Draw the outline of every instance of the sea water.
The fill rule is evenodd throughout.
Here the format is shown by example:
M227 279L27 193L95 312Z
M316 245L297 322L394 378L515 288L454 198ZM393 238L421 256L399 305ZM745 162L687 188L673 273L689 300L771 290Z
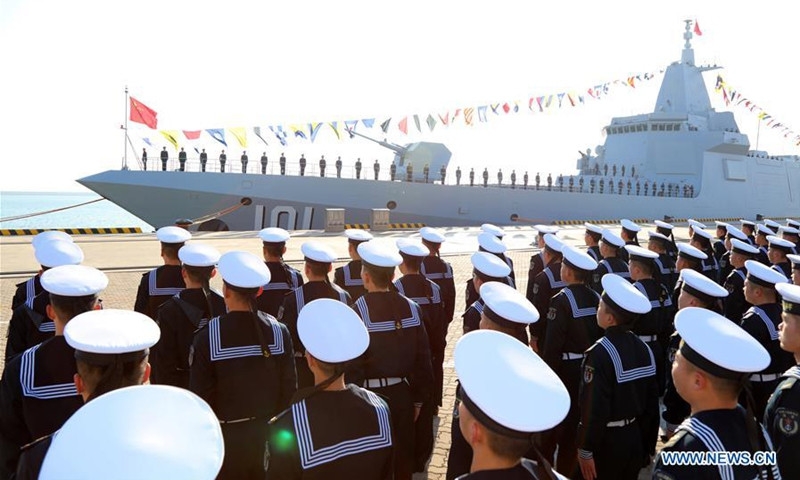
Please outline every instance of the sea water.
M137 217L111 202L105 199L94 203L51 213L42 214L16 220L0 221L0 229L13 229L17 228L36 229L79 228L140 227L144 233L154 231L153 227ZM23 215L33 214L76 205L101 198L97 193L86 192L0 192L0 220Z

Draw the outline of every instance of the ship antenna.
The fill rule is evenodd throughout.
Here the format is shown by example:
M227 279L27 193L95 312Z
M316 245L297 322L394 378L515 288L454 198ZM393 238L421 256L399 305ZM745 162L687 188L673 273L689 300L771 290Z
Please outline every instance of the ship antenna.
M685 31L683 37L685 40L684 49L682 53L682 57L681 62L687 64L694 65L694 53L691 44L691 39L693 38L693 34L692 29L693 21L689 19L684 20L685 24Z
M123 129L124 131L124 150L123 165L123 169L127 169L128 132L128 116L129 97L128 88L126 84L125 89L125 124Z

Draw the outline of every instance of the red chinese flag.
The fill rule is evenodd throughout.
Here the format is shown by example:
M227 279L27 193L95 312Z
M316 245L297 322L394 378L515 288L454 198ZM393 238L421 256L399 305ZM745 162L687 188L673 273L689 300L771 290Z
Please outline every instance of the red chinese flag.
M132 97L130 97L130 121L136 122L144 124L153 129L157 129L157 112L156 112Z
M702 36L702 32L699 26L699 24L695 19L694 28L694 33L698 36Z

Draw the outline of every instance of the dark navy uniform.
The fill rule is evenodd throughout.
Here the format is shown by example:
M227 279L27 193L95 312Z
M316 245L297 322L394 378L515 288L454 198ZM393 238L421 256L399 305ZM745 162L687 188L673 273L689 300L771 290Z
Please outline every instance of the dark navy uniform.
M771 264L768 257L768 247L766 246L759 246L758 249L759 249L759 253L756 258L756 260L765 265L770 266Z
M602 292L601 280L604 275L610 273L616 274L626 279L630 279L630 274L627 263L626 263L619 257L608 257L600 261L597 270L592 275L591 288L598 293ZM624 248L618 250L620 251L624 250Z
M597 244L593 246L588 246L587 249L587 254L591 257L597 262L599 263L603 258L601 253L600 252L600 248Z
M137 295L134 307L134 311L146 314L155 320L158 308L161 304L182 291L185 287L185 283L182 277L182 267L179 265L164 265L143 274L138 288Z
M552 262L544 268L542 272L534 279L533 292L533 304L540 313L549 312L550 305L552 297L558 293L567 284L561 278L561 262ZM545 335L547 331L547 318L543 317L536 322L529 325L530 335L538 338L538 346L541 352L545 341Z
M354 477L381 480L393 479L392 460L393 452L390 410L386 402L373 392L350 384L344 391L320 391L292 405L289 409L271 422L270 456L268 478L284 480L341 479Z
M353 307L364 322L370 335L369 348L355 363L350 375L352 381L385 397L391 411L393 429L395 433L394 469L396 479L410 479L414 468L414 405L421 406L430 400L433 388L433 380L430 351L421 308L415 302L396 292L375 292L366 294L355 301Z
M336 268L334 272L334 283L346 291L350 296L353 302L366 293L361 276L361 260L353 260L343 266Z
M713 251L709 250L702 250L707 255L706 259L701 261L701 272L707 277L715 282L720 283L720 268L719 264L717 260L714 256Z
M772 265L771 268L783 274L787 279L791 279L792 275L792 266L790 262L786 261L786 262L777 263Z
M475 290L473 279L471 278L466 282L465 301L465 306L468 307L479 298L479 292ZM491 255L495 255L506 263L511 269L511 273L504 279L505 283L512 287L516 288L516 284L513 263L511 259L503 254L496 254L490 253Z
M770 365L761 372L751 375L750 380L754 402L755 402L754 411L756 418L762 418L768 399L778 385L781 374L794 363L793 355L781 349L778 337L778 326L781 322L782 309L780 304L772 303L750 307L745 313L740 323L741 327L758 341L769 352L771 359Z
M287 327L291 335L294 348L295 365L297 373L298 389L314 386L314 378L305 358L305 349L298 335L297 328L297 321L300 310L311 301L322 298L328 298L340 301L346 305L351 305L351 299L348 293L336 285L325 281L313 281L304 284L299 288L292 291L284 297L283 304L279 310L277 319Z
M6 365L0 385L0 434L3 443L1 469L13 473L19 456L19 448L39 438L54 433L84 403L76 389L73 378L77 371L73 348L69 346L63 336L56 336L23 352L12 359Z
M658 427L658 401L655 360L651 351L637 336L624 327L612 326L605 330L605 335L587 350L583 366L583 377L580 393L581 416L578 431L578 445L580 458L594 458L598 479L614 479L637 478L639 470L649 462L648 455L654 454Z
M283 304L285 296L292 291L302 286L304 282L302 275L298 270L282 262L265 262L270 271L271 278L268 284L264 286L262 294L257 297L256 303L258 310L266 313L274 317L277 316L280 308Z
M462 315L463 323L463 328L462 330L464 334L474 330L478 330L480 327L480 321L484 306L483 301L479 298L468 307Z
M657 259L653 259L658 269L661 282L671 291L674 288L678 278L678 274L675 270L675 259L668 253L661 253Z
M727 279L731 272L734 268L730 263L730 252L726 251L720 258L718 261L719 263L719 272L720 278L723 282Z
M41 343L54 336L55 328L54 322L47 316L46 307L49 303L49 292L43 292L27 301L15 309L9 322L7 334L7 339L5 353L5 359L6 363L14 356L37 344Z
M21 305L31 300L45 290L41 287L40 275L37 274L24 282L17 284L14 296L13 297L11 307L12 311Z
M800 478L800 437L800 365L796 365L784 373L778 386L768 403L764 417L764 425L772 440L778 456L777 461L782 475L788 479Z
M536 462L523 457L520 463L511 468L505 469L483 470L473 473L463 475L457 478L460 480L535 480L542 480L537 474L538 468Z
M652 279L643 279L634 283L634 287L647 297L651 305L651 311L640 316L631 329L652 351L656 362L656 374L659 396L664 392L666 376L671 374L665 370L665 362L666 358L665 351L668 346L669 338L673 331L672 322L675 312L670 293L666 286Z
M440 291L445 312L445 318L448 326L452 322L454 314L456 293L454 279L453 268L449 263L437 256L428 256L423 258L420 271L427 279L432 281L440 287ZM446 336L446 326L444 332Z
M673 430L691 414L691 406L678 394L673 381L671 373L675 356L680 347L681 337L676 331L669 338L665 359L665 388L663 398L664 409L662 412L662 417L666 424L668 430Z
M211 319L206 327L198 332L194 339L190 377L191 389L209 404L220 421L225 444L225 457L218 479L233 479L264 478L264 456L268 430L267 421L287 407L296 389L296 375L294 366L292 341L287 328L272 317L259 312L257 319L252 312L236 311ZM256 322L261 330L260 336L256 330ZM263 338L263 346L259 344L259 337Z
M544 261L544 250L543 250L531 257L528 275L528 281L526 291L526 297L532 304L534 298L533 287L536 276L543 271L545 266Z
M548 460L552 459L557 446L559 451L557 470L564 475L571 475L576 467L577 455L576 433L580 417L579 404L579 393L582 371L581 367L585 351L602 336L602 331L597 324L596 315L600 297L586 285L567 285L553 297L547 312L547 328L543 348L542 357L548 365L558 376L564 384L570 396L570 410L566 417L558 426L544 434L543 449L542 453Z
M727 254L727 250L724 243L725 237L717 237L712 243L713 254L719 263L726 252Z
M15 480L37 480L39 476L44 460L52 442L53 435L50 434L22 447L18 465L17 466Z
M729 293L727 297L723 299L723 313L726 318L736 323L740 323L744 314L751 306L746 300L743 291L745 279L748 271L743 267L731 271L723 285Z
M210 291L207 296L201 288L185 289L162 304L158 310L156 319L161 331L160 341L151 349L150 362L152 366L151 383L171 385L187 389L190 389L190 372L189 357L195 334L200 329L206 326L208 319L224 314L226 310L223 298L216 292Z
M746 411L740 405L733 409L709 410L697 413L684 421L678 428L674 436L664 445L654 467L653 479L725 479L738 480L767 479L766 472L760 472L757 466L732 465L728 464L712 465L695 464L691 465L665 465L662 457L664 452L730 452L747 451L753 453L745 426ZM776 466L761 468L772 468L773 474L772 478L777 480L781 478ZM763 428L759 428L761 437L765 437L768 446L769 440Z

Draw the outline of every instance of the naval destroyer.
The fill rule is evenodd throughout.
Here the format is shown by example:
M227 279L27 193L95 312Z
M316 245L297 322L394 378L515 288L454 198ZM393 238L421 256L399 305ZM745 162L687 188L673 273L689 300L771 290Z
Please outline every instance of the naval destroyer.
M449 164L450 152L443 144L423 142L402 146L375 141L394 151L397 174L395 181L304 176L158 171L111 170L80 179L81 184L156 227L174 223L179 217L195 220L192 229L256 230L273 225L291 229L323 229L327 208L344 208L347 223L368 224L374 208L389 208L392 223L421 223L433 226L467 226L488 222L500 225L577 220L588 221L627 218L745 218L800 216L800 156L775 156L751 149L748 137L740 132L732 112L712 109L703 73L720 67L695 65L691 23L687 21L681 60L667 66L654 109L650 113L614 118L605 128L605 144L583 154L574 171L553 179L551 188L543 178L538 189L532 182L525 188L491 184L483 188L483 178L476 178L476 186L429 183L423 176L423 166L428 164L431 179L438 179L440 168ZM364 169L367 177L372 178L371 164Z

